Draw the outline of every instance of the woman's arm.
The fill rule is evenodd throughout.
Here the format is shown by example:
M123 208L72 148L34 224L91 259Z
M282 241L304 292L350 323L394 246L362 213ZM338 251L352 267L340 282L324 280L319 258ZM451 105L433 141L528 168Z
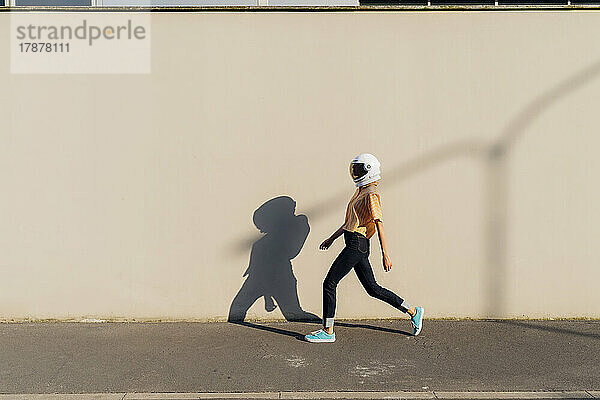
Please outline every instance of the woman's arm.
M375 222L377 229L379 241L383 258L383 267L386 272L390 271L392 267L392 263L387 253L387 247L385 233L382 221L380 220L375 220Z
M343 228L344 224L337 230L327 239L320 245L320 249L323 250L327 250L336 239L340 236L341 236L344 230Z

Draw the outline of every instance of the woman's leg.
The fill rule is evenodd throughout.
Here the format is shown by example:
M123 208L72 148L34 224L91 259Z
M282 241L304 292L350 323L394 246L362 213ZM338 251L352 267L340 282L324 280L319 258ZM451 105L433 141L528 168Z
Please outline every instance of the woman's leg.
M336 296L337 286L341 279L348 274L350 270L354 267L361 257L354 248L346 246L338 256L333 263L323 283L323 324L327 331L331 332L333 328L336 304Z
M363 257L355 266L354 268L359 280L369 295L385 302L398 309L403 312L407 313L411 306L404 300L389 290L380 286L376 281L368 257Z

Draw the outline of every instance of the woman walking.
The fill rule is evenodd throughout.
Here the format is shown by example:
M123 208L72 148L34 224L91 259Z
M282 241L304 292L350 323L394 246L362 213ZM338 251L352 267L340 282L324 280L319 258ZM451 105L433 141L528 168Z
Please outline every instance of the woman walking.
M385 234L382 221L382 213L380 196L377 192L377 185L380 178L380 164L376 157L370 154L360 154L350 162L350 174L357 188L347 207L344 224L319 246L321 250L327 250L337 238L343 234L346 246L333 263L323 283L323 322L324 328L305 336L307 341L317 343L335 342L335 334L333 328L336 303L336 294L337 286L341 279L354 269L361 283L369 295L381 300L410 315L413 329L413 335L417 335L421 332L424 308L412 306L391 291L382 287L377 284L368 258L370 253L370 239L377 231L383 259L383 267L386 272L391 271L392 265L387 249Z

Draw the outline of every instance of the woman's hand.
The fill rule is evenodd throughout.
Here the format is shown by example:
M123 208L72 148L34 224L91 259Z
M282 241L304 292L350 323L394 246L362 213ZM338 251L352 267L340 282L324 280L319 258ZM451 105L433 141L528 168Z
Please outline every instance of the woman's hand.
M322 244L318 247L322 250L327 250L338 237L342 235L344 231L343 227L345 226L343 225L327 239L321 243Z
M387 254L384 254L383 257L383 266L385 271L388 272L392 269L392 263L390 259Z
M332 245L333 241L333 240L331 237L322 242L319 248L322 250L326 250Z

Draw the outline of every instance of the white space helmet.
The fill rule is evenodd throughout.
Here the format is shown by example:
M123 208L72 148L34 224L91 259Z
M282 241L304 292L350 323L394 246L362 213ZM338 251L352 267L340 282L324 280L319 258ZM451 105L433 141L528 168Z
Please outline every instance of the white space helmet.
M381 165L377 158L371 154L360 154L351 161L350 166L350 174L357 187L363 186L381 179L380 174L380 167Z

